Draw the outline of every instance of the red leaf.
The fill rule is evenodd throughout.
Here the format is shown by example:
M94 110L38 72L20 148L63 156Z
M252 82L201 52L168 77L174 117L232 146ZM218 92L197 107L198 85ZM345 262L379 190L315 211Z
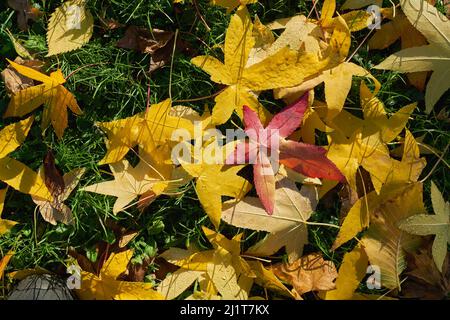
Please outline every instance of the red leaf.
M245 127L245 131L251 140L259 141L258 140L260 139L258 139L260 131L264 130L264 128L256 112L255 112L250 108L248 106L244 105L243 107L243 111Z
M285 107L282 111L275 115L266 128L266 130L278 130L278 133L281 138L285 138L292 134L300 125L302 121L305 112L308 106L308 93L306 93L296 102L289 106Z
M257 193L262 203L269 215L272 215L273 213L275 202L275 182L276 184L274 173L270 161L268 157L262 153L259 153L257 161L253 166L254 178L254 182Z
M258 144L257 144L253 142L242 142L237 145L234 151L234 152L229 154L225 161L225 164L229 165L238 164L245 164L254 163L256 158L257 152Z
M344 181L345 179L339 169L325 155L327 151L323 148L318 146L301 143L293 141L283 140L280 143L280 163L306 176L316 178L322 178L339 181Z

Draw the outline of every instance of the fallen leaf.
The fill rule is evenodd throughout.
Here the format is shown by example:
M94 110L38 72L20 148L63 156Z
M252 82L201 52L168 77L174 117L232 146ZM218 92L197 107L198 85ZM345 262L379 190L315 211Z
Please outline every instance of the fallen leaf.
M408 255L408 261L409 271L406 273L408 277L402 286L401 296L407 298L411 299L440 300L445 299L450 291L450 280L449 256L448 253L443 265L442 273L438 270L431 254L431 246L426 247Z
M391 70L408 73L412 72L433 71L427 85L425 96L426 112L430 113L439 99L448 89L450 85L447 74L450 69L449 61L450 49L449 43L450 31L450 25L447 18L431 5L426 2L419 0L401 1L403 11L411 23L419 32L423 34L429 43L428 45L417 47L404 49L390 56L374 68L379 69Z
M396 289L401 290L400 274L406 269L406 255L405 250L413 250L417 245L417 238L409 235L398 228L397 225L400 221L408 217L418 214L423 214L425 210L422 199L422 183L414 183L405 187L395 188L385 187L383 191L387 194L395 194L395 196L383 202L370 216L370 227L361 240L362 244L371 264L379 266L381 273L381 286L391 289Z
M214 295L220 294L223 299L246 299L253 283L255 276L247 262L240 255L240 241L242 234L237 235L230 240L219 234L205 227L202 227L204 233L215 249L191 253L193 252L176 248L171 248L160 256L168 261L180 267L181 268L164 279L158 288L159 292L168 299L177 297L197 280L203 292Z
M345 254L341 265L339 269L337 279L335 283L337 288L320 294L320 298L327 300L351 300L355 298L355 292L363 278L366 276L366 271L368 263L368 257L361 246L357 245L353 250Z
M149 30L145 28L133 26L127 28L124 36L117 43L117 47L134 50L143 53L147 53L151 55L150 72L152 72L170 62L174 48L174 32L157 29ZM175 49L177 51L183 51L187 50L187 44L177 37L177 43Z
M38 173L44 181L53 198L53 201L48 201L41 199L38 197L32 197L35 204L38 205L39 210L43 219L51 224L56 225L58 221L68 225L74 224L73 217L71 209L64 204L65 201L78 184L85 171L85 168L75 169L63 176L59 172L55 165L53 155L50 150L44 160L44 165L39 169Z
M426 38L411 24L406 16L401 12L396 12L396 14L390 22L383 24L379 30L372 36L368 43L370 49L384 49L393 44L396 40L401 39L401 48L405 49L413 47L423 46L427 44ZM419 72L407 73L408 81L418 89L422 91L424 90L428 72Z
M21 74L17 71L10 65L5 69L1 73L2 78L5 83L5 86L8 93L14 94L22 90L33 86L36 84L34 80L27 77ZM14 62L20 65L23 65L35 69L36 71L40 71L43 64L41 61L35 60L24 60L19 57L17 57Z
M12 158L7 155L14 151L25 141L35 117L30 117L23 120L6 126L0 130L0 180L4 182L20 192L32 195L44 199L51 201L52 197L40 176L35 172L24 164Z
M50 76L45 75L33 69L8 60L12 67L21 74L36 81L43 82L42 84L27 88L18 92L13 95L6 111L3 117L21 117L31 112L38 107L44 104L46 105L44 109L41 126L43 130L51 123L59 139L61 139L65 129L68 125L67 107L76 114L80 115L82 112L77 103L73 94L68 91L63 85L66 81L60 69L50 74Z
M161 195L169 185L172 171L172 164L157 163L152 157L147 156L141 157L141 161L135 167L131 166L127 160L123 160L109 165L114 178L112 181L105 181L82 188L81 190L91 192L117 197L115 204L114 202L113 213L115 214L128 208L130 203L138 197L147 194L150 190L157 196Z
M20 57L24 59L33 60L33 57L25 47L17 40L15 38L11 32L10 33L9 29L6 29L6 34L7 32L8 36L13 44L14 47L16 51L19 56Z
M272 270L276 276L292 285L298 296L311 291L318 291L331 290L335 288L335 284L334 281L338 275L335 267L332 261L327 261L323 259L321 255L317 253L313 253L303 257L291 263L283 263L272 266Z
M258 2L258 0L211 0L211 4L219 6L227 9L228 14L236 8L240 9L245 6L249 4L253 4Z
M316 54L300 53L285 47L258 63L246 68L250 52L256 43L253 37L253 24L246 8L241 8L232 17L226 34L224 50L225 62L223 63L211 56L199 56L194 58L190 61L211 75L211 81L228 86L214 99L216 103L212 113L212 122L216 125L224 123L229 119L234 111L242 118L242 106L246 105L258 113L259 117L264 124L271 116L258 101L256 92L296 85L300 83L307 77L324 69L329 63L329 59L319 60Z
M211 221L216 228L219 227L222 211L222 196L226 196L240 199L251 190L251 184L245 179L239 176L238 173L245 165L229 166L221 164L211 164L205 163L197 164L181 163L181 165L196 181L195 190L202 206Z
M317 193L314 186L310 186L304 185L299 192L294 182L287 179L283 179L277 183L277 188L275 192L275 205L273 215L267 215L263 205L259 199L254 197L246 197L239 201L229 201L224 203L224 208L222 214L222 220L237 227L269 232L267 237L247 250L246 254L257 256L270 256L279 251L282 247L286 247L290 263L302 257L303 247L308 241L307 221L310 217L318 202Z
M94 274L84 271L81 272L81 288L75 290L79 298L83 300L163 300L164 298L157 292L153 289L153 285L149 283L121 281L116 279L127 270L127 266L133 255L133 250L128 250L120 253L112 253L102 267L98 276Z
M127 118L106 122L97 122L96 125L106 132L108 137L107 152L103 159L99 163L99 165L110 164L121 161L130 150L136 146L140 147L148 154L153 154L156 148L163 146L172 140L172 134L178 129L186 129L193 138L194 134L194 121L200 121L204 119L196 114L192 115L187 111L192 109L187 107L177 106L172 107L171 100L167 99L160 103L153 105L146 111ZM207 124L202 128L207 128Z
M349 52L351 40L350 30L346 23L342 17L338 17L334 25L333 33L329 41L328 45L335 53L335 66L305 79L305 81L297 86L279 89L274 91L275 97L291 101L299 98L307 91L312 89L318 85L324 82L325 90L325 98L327 107L324 112L324 118L330 120L337 116L342 110L349 92L351 88L353 76L366 77L372 80L375 85L375 90L374 95L378 92L381 86L379 82L365 69L353 63L345 61Z
M447 254L447 243L450 243L450 203L445 201L442 195L434 183L433 181L431 184L431 196L433 207L435 214L433 215L423 214L411 216L407 218L399 223L399 228L411 234L424 236L425 235L435 235L435 236L432 248L432 253L434 261L439 271L442 272L445 258Z
M342 181L344 177L332 162L325 156L326 150L320 147L284 139L294 132L301 122L308 104L308 95L304 95L299 101L285 108L273 117L269 124L264 128L256 113L248 107L244 106L244 116L245 130L250 140L247 142L238 144L236 150L226 160L227 164L245 162L253 164L254 183L257 193L268 214L273 214L275 198L275 165L268 156L279 152L279 162L285 166L308 177ZM242 160L243 151L247 152Z
M47 32L47 36L48 52L47 57L75 50L80 48L89 41L92 36L94 23L92 14L86 8L86 0L71 0L65 2L54 11L50 17Z

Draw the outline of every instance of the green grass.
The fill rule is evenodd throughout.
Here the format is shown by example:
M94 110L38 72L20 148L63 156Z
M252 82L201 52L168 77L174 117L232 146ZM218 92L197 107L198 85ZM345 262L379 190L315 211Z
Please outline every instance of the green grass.
M106 152L103 133L93 125L97 122L124 118L145 110L148 84L151 89L151 102L155 103L169 98L170 91L174 101L212 95L219 89L206 74L189 63L191 56L175 54L172 71L169 65L148 75L150 56L115 47L115 43L123 36L124 29L104 31L100 28L98 17L103 15L125 24L175 31L194 48L194 54L211 54L221 58L221 52L215 48L223 42L229 18L222 9L208 5L207 1L199 1L200 10L212 31L207 31L205 25L196 16L194 8L188 4L180 6L181 12L174 10L170 0L147 1L105 0L90 0L89 6L96 23L92 40L81 49L46 60L48 70L60 67L66 75L88 64L97 65L81 69L72 76L66 86L76 97L85 114L78 117L70 115L69 126L62 140L58 141L50 128L42 135L39 126L41 111L35 112L37 119L25 143L12 156L37 170L49 148L53 149L58 167L65 172L82 166L87 170L79 186L86 186L109 178L108 167L96 165ZM211 226L198 202L191 183L182 195L175 197L159 197L142 215L134 207L116 216L112 215L113 198L76 190L65 203L72 208L75 219L75 226L52 226L42 220L29 196L10 191L7 196L3 217L21 222L12 232L0 238L0 257L10 249L16 252L8 270L42 267L60 272L60 265L65 263L70 246L96 260L95 248L98 242L113 244L116 240L114 234L107 226L111 220L126 228L140 232L139 236L131 242L130 247L135 249L135 263L171 247L192 244L205 249L208 244L201 231L201 225ZM420 99L419 107L414 112L408 127L416 137L426 134L425 143L442 152L449 142L449 121L436 119L436 115L450 104L450 93L445 94L429 116L424 113L423 94L408 85L405 76L393 72L379 71L371 68L399 48L398 44L384 51L368 52L364 44L352 60L368 68L383 85L379 95L390 113L405 105ZM0 70L6 67L5 58L15 59L15 51L4 30L8 29L42 60L46 53L45 31L47 18L62 1L33 1L40 5L46 15L26 32L21 32L17 27L14 12L1 2L0 10ZM250 6L250 10L266 22L300 13L308 14L313 2L297 1L265 0ZM332 253L330 249L337 233L336 229L311 226L305 253L321 252L339 266L343 256L355 243L349 243ZM437 156L426 156L428 165L424 170L423 177L434 169L426 184L426 203L430 208L429 193L429 181L434 180L447 199L450 189L449 169L441 162L434 168ZM334 197L332 206L319 206L311 221L338 224L339 201ZM349 109L359 107L359 81L355 81L346 105ZM183 103L202 113L205 105L210 108L215 104L212 98L194 103ZM253 245L262 235L247 230L244 247ZM9 100L4 88L0 85L0 114L4 113ZM281 107L280 101L275 101L270 93L265 93L261 100L268 105ZM352 52L367 34L366 30L353 35ZM228 237L243 231L223 224L220 230ZM1 119L1 127L18 119ZM5 295L9 286L5 280L0 296ZM281 251L273 260L281 261L284 255ZM150 271L159 268L156 264L150 266ZM450 162L447 154L443 160Z

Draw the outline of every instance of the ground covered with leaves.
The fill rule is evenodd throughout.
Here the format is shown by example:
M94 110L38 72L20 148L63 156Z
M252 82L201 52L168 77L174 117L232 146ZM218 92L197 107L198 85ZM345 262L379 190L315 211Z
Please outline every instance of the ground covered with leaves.
M68 1L10 0L0 3L0 67L3 81L0 87L0 213L0 297L6 298L17 282L30 274L51 273L67 279L67 270L81 269L75 294L82 299L447 299L450 285L448 246L450 242L449 175L449 91L450 28L446 1L360 1L194 0L176 1L74 0ZM206 132L239 128L248 132L247 140L210 150L223 137ZM240 145L255 151L257 155L231 159ZM191 135L182 145L173 135L178 128ZM262 145L278 156L275 164L259 150ZM197 162L173 155L180 146ZM277 131L277 139L267 144L263 136L271 136L271 129Z

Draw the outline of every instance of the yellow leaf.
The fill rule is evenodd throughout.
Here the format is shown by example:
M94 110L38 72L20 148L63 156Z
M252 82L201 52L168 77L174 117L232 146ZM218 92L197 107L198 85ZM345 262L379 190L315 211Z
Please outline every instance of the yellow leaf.
M334 0L325 0L323 4L321 12L321 16L320 18L323 26L326 27L329 25L335 12L336 8L336 1Z
M448 71L450 67L449 59L450 55L449 36L450 38L450 24L447 18L443 15L434 7L425 1L419 0L401 1L403 13L419 32L423 34L430 45L408 48L393 54L387 58L381 63L374 68L379 69L392 70L406 73L428 71L434 71L430 79L429 79L425 95L426 112L430 113L439 99L450 87L450 82L448 79Z
M391 194L388 201L383 201L381 205L372 213L370 218L371 222L370 226L361 241L362 244L371 264L379 266L381 270L381 285L390 289L401 289L400 282L400 274L406 269L406 263L405 250L409 251L414 249L417 245L416 238L407 234L398 228L398 223L404 219L417 214L424 214L426 211L422 200L423 196L422 183L415 183L406 186L396 187L387 186L383 188L382 194L387 195Z
M212 113L212 122L216 125L226 122L231 116L234 110L242 118L242 108L244 103L257 112L262 122L265 123L270 119L270 115L259 102L255 93L259 91L297 85L307 77L317 73L324 69L329 63L328 59L319 60L317 53L310 53L298 52L285 47L264 59L248 66L249 55L255 44L253 36L253 24L246 8L241 8L231 19L226 35L224 52L225 62L221 65L217 60L204 56L194 57L191 62L210 74L212 81L228 85L227 89L221 93L215 98L216 104Z
M186 110L191 108L183 107L184 112L180 112L180 106L172 107L171 101L168 99L160 103L153 105L146 111L128 118L105 122L96 123L100 128L105 131L108 137L108 148L107 153L103 159L99 162L100 165L114 163L123 159L130 149L139 146L148 154L154 153L155 149L166 144L171 141L173 132L178 129L186 129L192 138L194 135L194 128L193 121L200 121L204 119L197 115L187 117L189 114Z
M384 49L393 44L396 40L401 39L401 48L404 49L422 46L427 44L426 38L413 26L402 12L398 12L395 17L392 17L392 21L384 24L381 27L373 36L368 43L370 49ZM407 74L409 82L417 88L422 91L424 90L428 72L413 72Z
M18 55L22 58L26 59L33 60L33 58L29 52L19 41L15 39L13 35L9 30L10 29L6 29L6 33L7 33Z
M336 282L336 289L319 294L321 298L327 300L350 300L354 298L354 293L362 279L366 276L366 270L368 263L368 258L361 246L357 245L352 251L345 254L340 269L339 267L338 276Z
M47 33L48 52L47 56L50 56L67 52L80 48L90 40L93 32L93 18L90 12L85 8L86 0L71 0L65 2L54 11L50 18Z
M171 300L177 297L185 291L198 279L199 279L203 272L183 269L181 268L167 276L158 286L157 291L167 300Z
M175 298L185 290L190 287L193 282L198 281L202 291L208 294L204 297L216 298L219 292L222 299L248 299L248 294L256 276L252 270L248 262L243 259L240 255L240 239L242 234L237 235L230 240L218 233L203 226L202 228L209 241L213 244L214 249L200 252L194 252L175 248L171 248L162 254L161 257L181 268L167 277L161 283L158 291L169 298Z
M26 119L9 125L3 128L0 132L0 158L6 157L9 154L18 148L25 140L34 121L34 117L30 117Z
M304 185L300 192L297 188L295 184L287 179L283 179L277 183L277 188L275 194L275 207L273 215L268 215L258 198L250 197L246 197L240 201L229 201L224 204L224 209L222 213L222 219L226 222L240 228L247 228L252 230L269 232L268 236L247 250L246 254L257 256L269 256L274 254L279 251L281 247L286 247L286 251L291 262L296 260L301 257L303 251L303 247L308 241L308 234L305 222L309 219L317 204L317 194L314 186L310 186Z
M119 275L125 272L128 264L134 253L130 250L124 252L111 254L101 269L99 276L83 271L81 274L81 288L76 290L78 296L83 300L164 300L163 296L153 289L152 285L148 283L138 282L131 282L116 280Z
M222 196L227 196L240 199L251 189L251 183L236 174L246 165L227 166L220 164L209 164L205 163L199 164L190 164L181 162L181 165L190 175L196 179L195 189L199 200L208 216L215 227L218 228L220 223L222 208Z
M43 130L51 123L58 138L62 138L65 129L68 125L68 119L67 108L79 116L82 112L77 103L74 96L62 85L66 82L60 69L47 76L33 69L8 60L11 66L21 74L36 81L44 82L42 84L24 89L14 94L13 95L6 111L3 117L21 117L31 112L40 106L45 104L41 126Z
M278 292L289 297L294 297L290 290L279 280L270 268L266 269L260 261L254 260L256 261L249 261L248 263L256 275L255 282L259 285L270 290L273 290Z
M113 181L106 181L85 187L81 190L117 197L116 201L113 208L113 213L115 214L126 209L133 200L140 196L146 195L147 197L141 198L138 203L146 203L147 199L149 204L155 198L160 195L169 187L173 166L169 164L158 162L149 157L141 157L141 161L133 168L126 159L109 165L114 177Z
M350 210L346 216L342 225L340 229L337 237L331 249L334 250L338 248L343 244L352 239L360 232L369 226L370 213L379 206L380 198L374 191L357 200Z
M4 272L10 260L14 254L14 252L10 251L1 259L0 260L0 280L3 278Z
M23 143L30 129L34 119L32 116L27 119L8 125L0 131L0 180L6 183L15 189L23 193L26 193L47 200L52 200L52 197L41 177L28 167L22 163L6 156L10 153L17 149L21 143Z

